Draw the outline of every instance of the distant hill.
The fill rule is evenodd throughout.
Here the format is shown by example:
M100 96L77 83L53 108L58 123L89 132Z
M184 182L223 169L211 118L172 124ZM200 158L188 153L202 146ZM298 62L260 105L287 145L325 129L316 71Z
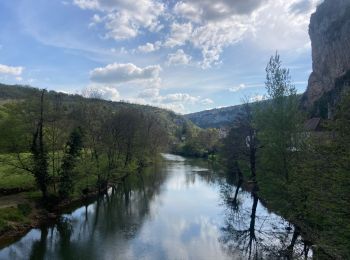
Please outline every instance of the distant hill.
M180 128L187 124L193 125L190 121L183 116L175 113L173 111L151 106L147 105L142 105L125 102L117 102L91 98L85 98L79 95L74 95L52 91L48 91L47 98L52 99L59 98L62 103L67 107L72 106L77 103L102 103L105 107L116 111L125 108L130 108L139 110L148 113L156 114L162 121L170 131L174 132L176 128L180 127ZM40 89L28 86L16 85L8 85L0 83L0 105L9 102L33 97L34 98L39 96L41 90Z
M185 115L185 119L186 118L190 120L196 125L202 128L220 128L229 127L232 123L242 107L242 105L235 105L237 106L233 106L215 109L202 111L201 112L193 113Z

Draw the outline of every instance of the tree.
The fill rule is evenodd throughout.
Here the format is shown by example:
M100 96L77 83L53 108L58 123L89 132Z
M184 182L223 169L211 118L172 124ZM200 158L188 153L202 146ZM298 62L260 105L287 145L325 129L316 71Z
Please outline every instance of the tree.
M47 187L49 183L50 177L49 179L48 166L48 158L46 149L44 146L44 134L43 136L44 119L43 115L44 111L44 98L45 90L42 90L40 101L40 112L36 130L33 135L33 139L31 149L33 163L33 167L32 171L35 177L37 183L42 193L44 199L48 198L47 197Z
M64 199L68 197L71 192L72 194L74 187L73 182L74 172L74 168L76 163L76 159L80 153L82 146L82 132L80 128L75 128L71 134L67 143L66 148L65 155L64 155L60 173L59 192L60 197Z
M240 172L242 167L241 163L247 164L249 168L252 181L256 181L256 166L258 146L259 144L257 138L257 131L254 125L253 118L253 113L252 104L250 104L246 101L242 107L240 112L235 119L228 135L225 140L224 151L225 149L226 156L230 161L230 167L235 170Z
M263 166L266 170L283 176L288 183L289 177L289 172L293 163L292 159L295 151L298 151L300 145L301 121L301 115L298 106L298 99L295 88L291 81L289 70L282 67L282 63L277 52L274 57L272 56L266 68L266 80L265 84L268 95L268 100L261 102L256 111L254 120L257 126L259 139L263 148L261 154Z

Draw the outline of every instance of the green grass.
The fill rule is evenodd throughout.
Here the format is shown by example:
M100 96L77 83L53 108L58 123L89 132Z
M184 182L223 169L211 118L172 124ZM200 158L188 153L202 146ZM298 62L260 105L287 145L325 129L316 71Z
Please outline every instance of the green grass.
M23 170L17 169L11 166L1 163L0 166L0 189L11 189L16 188L31 189L35 187L35 180L33 176L29 173Z
M12 207L4 208L0 209L0 233L1 233L8 230L12 227L13 223L20 223L18 222L24 223L28 223L29 221L28 216L31 212L31 208L29 204L20 204L16 207Z

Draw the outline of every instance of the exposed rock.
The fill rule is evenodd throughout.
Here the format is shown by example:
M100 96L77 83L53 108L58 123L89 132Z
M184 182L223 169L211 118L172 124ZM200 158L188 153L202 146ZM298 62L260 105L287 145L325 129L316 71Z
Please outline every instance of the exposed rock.
M222 128L230 126L240 111L242 106L240 105L236 105L238 106L233 106L203 111L195 113L185 115L185 118L189 119L191 121L196 125L202 128Z
M313 71L310 76L307 90L304 95L303 100L303 105L310 109L322 97L326 94L334 90L337 84L350 70L350 0L325 0L317 9L317 11L312 15L309 28L309 33L312 44L312 51Z

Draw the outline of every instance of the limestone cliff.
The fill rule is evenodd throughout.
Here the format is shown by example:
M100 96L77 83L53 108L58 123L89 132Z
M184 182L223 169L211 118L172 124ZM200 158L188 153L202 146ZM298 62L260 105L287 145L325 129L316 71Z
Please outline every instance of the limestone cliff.
M318 105L320 101L325 95L329 96L323 103L327 102L329 108L330 102L330 95L334 99L336 95L333 93L337 87L343 87L349 79L350 65L350 0L325 0L317 9L317 11L312 15L309 28L309 33L312 44L312 51L313 71L310 76L307 90L304 95L303 100L303 105L309 109ZM316 108L318 111L320 108ZM315 113L321 113L319 111Z

